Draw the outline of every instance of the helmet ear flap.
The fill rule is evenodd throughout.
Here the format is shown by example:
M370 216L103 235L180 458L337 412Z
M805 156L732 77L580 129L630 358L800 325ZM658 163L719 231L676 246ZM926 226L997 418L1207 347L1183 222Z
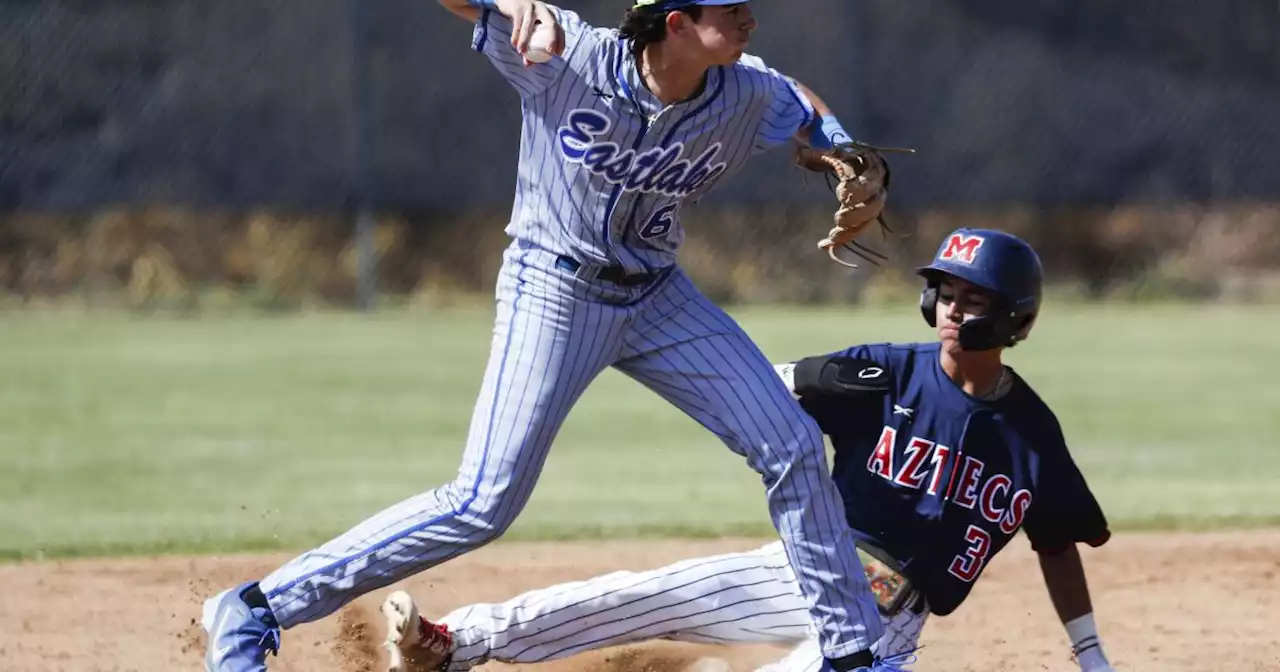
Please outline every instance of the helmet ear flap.
M1016 328L1013 336L1010 342L1015 343L1026 340L1036 321L1038 314L1033 313L1022 318Z
M921 293L920 306L924 319L929 326L936 328L937 324L937 320L936 307L938 299L938 285L933 282L929 282Z

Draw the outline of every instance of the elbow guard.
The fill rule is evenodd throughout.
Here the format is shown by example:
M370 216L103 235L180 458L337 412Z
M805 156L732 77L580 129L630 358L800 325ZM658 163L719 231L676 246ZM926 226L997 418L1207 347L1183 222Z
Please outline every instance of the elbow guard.
M886 367L872 360L850 357L824 357L805 358L796 363L793 373L793 390L797 396L864 396L881 393L890 390L892 383L892 375Z

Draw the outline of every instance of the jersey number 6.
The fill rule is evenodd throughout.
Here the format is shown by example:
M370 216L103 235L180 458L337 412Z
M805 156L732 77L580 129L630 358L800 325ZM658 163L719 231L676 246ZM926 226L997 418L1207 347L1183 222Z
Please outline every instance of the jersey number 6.
M669 233L674 223L672 215L679 204L674 203L663 207L653 213L645 225L639 231L639 237L646 240L659 237Z
M950 574L967 583L971 583L976 579L987 559L991 546L991 537L986 531L975 525L970 525L965 534L965 540L970 544L963 554L954 557L948 570Z

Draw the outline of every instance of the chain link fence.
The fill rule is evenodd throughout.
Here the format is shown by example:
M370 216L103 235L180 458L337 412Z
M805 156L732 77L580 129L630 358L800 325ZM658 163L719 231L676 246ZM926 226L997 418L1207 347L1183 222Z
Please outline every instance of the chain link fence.
M377 260L376 288L397 295L449 287L483 292L492 276L511 199L519 126L518 99L481 57L469 51L470 29L429 0L0 0L0 282L13 296L30 297L126 288L137 301L171 294L192 302L210 288L251 291L287 305L309 295L344 304L372 294L369 260ZM881 242L902 271L928 253L941 230L961 222L995 224L1018 230L1043 248L1052 274L1105 297L1117 284L1174 273L1189 294L1215 296L1242 277L1261 287L1280 258L1280 3L1273 0L1126 0L971 0L807 0L753 4L761 25L751 50L821 93L857 135L871 142L917 147L918 155L896 160L892 215L899 235ZM813 250L831 210L825 185L795 173L783 150L765 156L689 212L686 259L705 286L725 300L844 300L860 296L870 274L835 277ZM623 3L564 1L598 26L617 23Z

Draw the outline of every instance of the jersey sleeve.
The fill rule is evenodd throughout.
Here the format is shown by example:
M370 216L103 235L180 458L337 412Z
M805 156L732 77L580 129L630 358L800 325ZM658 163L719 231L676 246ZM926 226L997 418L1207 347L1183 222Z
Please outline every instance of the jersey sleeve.
M810 101L802 93L793 79L766 65L760 58L744 54L738 64L752 80L751 84L761 98L761 115L757 125L753 145L753 152L758 154L787 143L802 129L810 125L816 118L816 113Z
M833 397L801 397L799 401L801 408L816 421L823 434L833 436L839 434L847 421L849 413L850 402Z
M562 55L547 62L526 67L522 57L511 43L512 29L511 21L499 12L487 9L482 11L473 32L472 48L488 57L492 64L523 98L529 98L544 92L569 69L577 53L589 49L591 44L599 40L602 31L583 21L575 12L549 5L549 9L555 14L565 33L565 47Z
M831 354L834 356L841 356L855 358L866 359L883 363L887 365L891 364L888 349L888 344L879 343L877 344L869 344L855 345L838 352Z
M1023 527L1034 551L1051 555L1077 543L1085 543L1095 547L1106 543L1110 537L1109 525L1101 508L1078 467L1068 452L1061 431L1054 420L1045 424L1053 428L1052 435L1047 438L1047 446L1042 450L1041 479L1037 486L1037 491Z

